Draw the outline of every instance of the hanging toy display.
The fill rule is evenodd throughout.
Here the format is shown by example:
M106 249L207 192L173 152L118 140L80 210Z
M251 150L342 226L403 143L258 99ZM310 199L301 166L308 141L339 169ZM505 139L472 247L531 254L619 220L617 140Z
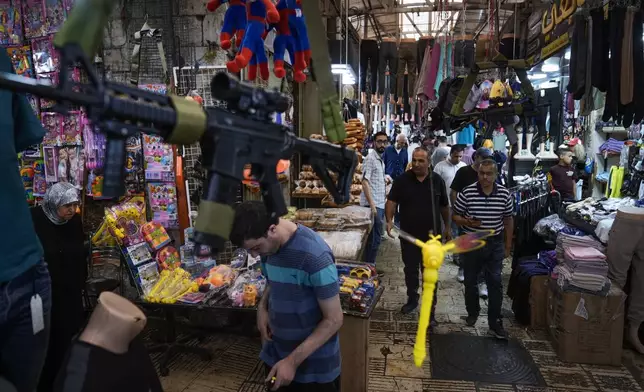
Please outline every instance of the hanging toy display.
M224 3L228 3L228 7L225 13L222 28L220 34L220 45L222 49L227 50L232 47L232 38L235 37L236 46L240 46L242 42L247 23L246 6L246 0L210 0L207 4L207 8L209 12L216 12L219 7Z
M153 181L174 181L173 156L172 146L162 141L161 137L153 135L143 135L143 154L145 165L145 179Z
M311 61L311 51L307 28L301 5L301 0L286 0L288 11L289 9L288 20L290 29L295 41L295 50L294 69L303 71L307 68ZM297 82L302 82L306 80L306 76L302 73L299 77L297 73L295 75Z
M37 74L37 79L42 83L52 86L58 86L58 72L51 72L53 73L41 74ZM46 111L54 107L56 103L54 101L44 98L40 98L40 106L42 111Z
M267 22L273 24L279 22L279 14L274 4L269 0L247 0L246 4L247 16L247 24L242 43L238 53L234 60L228 62L227 67L230 72L237 73L242 69L250 65L248 79L251 80L253 75L257 75L257 68L259 68L260 75L263 80L268 80L269 74L268 59L266 55L263 38L265 35L265 27ZM256 56L255 60L251 61L254 56Z
M105 209L105 219L112 234L119 243L125 246L129 246L145 242L144 236L140 228L146 223L144 210L137 202L129 201L124 203Z
M32 50L34 66L37 74L57 72L59 69L59 61L58 52L54 49L52 38L49 36L32 40Z
M43 138L42 142L43 146L55 146L61 144L61 136L62 132L61 129L63 122L63 117L59 114L50 112L46 112L41 114L41 121L44 128L46 132Z
M42 197L45 195L47 188L47 183L45 173L45 164L43 160L38 160L33 163L34 175L32 188L33 192L32 192L34 197Z
M164 270L168 269L173 270L181 266L181 262L180 257L178 251L174 247L170 246L166 246L166 247L158 251L156 257L157 263L160 269Z
M44 170L45 178L47 183L53 183L58 182L58 154L53 146L43 146L44 166Z
M286 0L279 0L276 6L280 16L279 22L275 24L271 24L270 27L275 30L275 37L273 43L274 54L273 55L274 73L276 77L283 78L286 76L285 61L285 55L288 53L291 64L295 65L295 40L288 25L288 10L286 4ZM294 70L294 75L294 79L299 82L298 77L295 77L295 74L301 73L301 70Z
M178 228L177 201L176 188L173 183L149 183L147 188L150 207L152 211L152 220L167 228Z
M59 30L66 18L65 8L62 0L47 0L43 1L45 8L45 16L46 14L45 27L47 34L54 34Z
M22 5L24 20L24 24L25 38L30 39L40 37L46 35L45 16L45 8L42 0L23 0Z
M2 22L0 25L0 45L19 45L23 41L20 2L6 0L2 0L0 3L0 19Z
M61 134L61 143L64 145L81 145L82 141L81 137L82 133L83 115L81 111L70 111L67 116L64 117L62 121Z
M163 226L156 222L148 222L142 227L142 231L146 240L148 244L152 250L156 251L162 248L170 243L171 239L167 233Z
M34 76L32 69L32 63L31 56L32 54L30 46L21 46L19 47L13 47L5 48L8 54L12 61L13 66L16 74L21 76L33 78Z
M33 188L33 184L35 172L32 166L23 166L20 170L21 177L25 191L25 195L27 200L29 204L33 204L34 202Z

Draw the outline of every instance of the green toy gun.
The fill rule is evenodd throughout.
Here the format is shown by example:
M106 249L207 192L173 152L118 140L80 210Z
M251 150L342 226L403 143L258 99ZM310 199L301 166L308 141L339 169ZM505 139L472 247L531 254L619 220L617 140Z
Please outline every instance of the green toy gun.
M311 165L338 204L348 203L350 196L350 187L357 160L355 151L321 141L298 138L287 127L273 123L272 114L288 110L289 98L276 91L269 91L239 82L225 73L216 74L211 83L212 96L227 103L228 109L214 108L203 109L198 103L177 96L157 94L130 86L101 81L88 60L95 55L114 2L110 0L77 0L69 18L55 38L54 43L61 56L59 86L52 87L31 79L7 73L0 73L0 88L26 93L56 101L58 110L64 113L68 105L84 106L91 123L107 134L103 195L117 198L125 193L124 177L125 173L126 139L141 132L159 135L168 143L182 145L201 142L205 164L208 174L199 208L199 213L195 226L195 242L208 245L216 252L228 238L234 219L235 190L244 177L243 172L245 165L251 164L251 173L260 185L264 203L274 219L286 215L287 209L275 170L278 160L291 158L295 152L309 157ZM76 64L87 72L90 84L78 84L70 80L69 69ZM334 172L338 178L335 184L329 172Z

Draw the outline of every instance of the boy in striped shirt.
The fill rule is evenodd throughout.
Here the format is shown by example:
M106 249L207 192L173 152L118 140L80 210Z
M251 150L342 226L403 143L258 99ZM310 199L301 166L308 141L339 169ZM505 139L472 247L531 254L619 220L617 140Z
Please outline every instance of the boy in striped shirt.
M267 286L258 306L257 323L262 339L262 349L260 356L268 370L267 383L275 376L275 382L271 390L303 391L308 390L335 392L340 390L340 353L338 333L343 321L343 315L339 297L339 282L333 254L326 242L316 233L310 229L287 220L271 217L262 202L244 202L237 207L230 239L235 245L244 247L254 257L261 256L261 269L267 280Z
M488 314L489 329L490 334L500 339L507 339L507 334L503 327L501 319L501 311L503 292L501 276L504 256L508 257L511 251L514 226L513 217L513 202L509 190L495 182L498 175L496 163L493 159L483 159L479 166L477 182L465 188L459 193L453 206L453 221L462 228L465 233L481 230L494 230L494 235L486 240L486 245L481 249L463 254L462 258L464 270L465 300L468 315L465 319L468 326L474 326L480 313L480 307L477 283L479 275L483 270L489 293Z

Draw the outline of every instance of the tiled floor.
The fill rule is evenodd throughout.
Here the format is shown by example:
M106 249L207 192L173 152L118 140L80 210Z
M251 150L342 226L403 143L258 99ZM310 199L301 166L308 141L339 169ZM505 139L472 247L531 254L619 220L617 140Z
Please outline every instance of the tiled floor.
M373 316L371 324L371 342L369 346L370 368L369 392L413 392L436 391L465 392L473 391L486 392L602 392L643 391L640 382L644 373L644 358L630 350L625 350L623 367L610 367L570 364L559 361L545 331L534 330L513 324L511 318L504 321L510 336L519 339L531 354L547 384L547 388L538 388L515 385L499 385L468 382L457 382L432 379L429 363L421 369L415 367L412 360L412 353L417 315L403 315L398 311L406 299L398 241L383 240L377 266L386 272L386 290ZM213 361L205 362L192 355L182 355L173 360L170 368L171 374L162 381L167 392L263 392L263 371L258 360L259 342L249 338L222 334L210 336L203 344L214 351ZM438 296L437 317L440 324L433 333L443 334L456 332L474 335L487 334L487 322L482 318L475 327L467 327L460 317L466 314L461 285L456 280L457 267L447 261L441 270ZM505 297L503 309L510 309L510 301ZM506 267L506 281L509 271Z

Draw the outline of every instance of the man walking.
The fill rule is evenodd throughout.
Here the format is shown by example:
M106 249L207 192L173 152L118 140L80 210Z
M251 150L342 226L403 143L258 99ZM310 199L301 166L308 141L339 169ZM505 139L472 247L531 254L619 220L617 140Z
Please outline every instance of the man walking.
M364 261L375 266L377 253L383 236L384 213L386 195L385 172L385 165L382 157L388 140L385 132L377 132L374 137L374 148L370 150L363 164L362 190L360 204L370 208L374 217L374 223L366 245Z
M477 169L481 161L484 159L492 157L492 152L488 149L484 148L480 148L474 152L473 157L474 161L471 165L465 166L458 169L450 187L450 204L453 207L455 201L458 193L462 192L464 188L477 182L478 178ZM479 279L479 295L486 300L488 296L488 290L486 286L484 278L482 274ZM460 266L458 271L457 280L462 283L464 282L463 266Z
M411 169L395 180L389 194L386 206L387 232L389 236L393 238L392 234L394 213L399 206L400 210L400 229L423 241L427 241L431 232L435 234L444 233L444 240L448 241L452 238L449 229L444 230L441 226L441 218L449 228L449 205L447 191L444 182L439 175L430 170L430 157L428 152L424 147L419 147L414 150L412 157ZM401 239L401 249L408 300L402 308L402 313L410 313L417 308L419 301L418 287L422 269L422 256L421 249L415 245ZM436 304L436 290L435 292L433 307L434 309ZM433 326L436 321L432 321Z
M242 202L236 209L234 222L230 237L231 242L248 250L253 257L261 256L261 269L267 280L267 286L258 306L257 325L261 335L263 345L260 357L269 371L266 380L276 379L272 390L336 392L340 390L340 375L341 363L338 332L344 320L339 295L339 281L334 257L330 248L320 236L310 229L287 220L271 217L262 202Z
M462 227L465 234L479 230L494 230L493 236L486 239L486 244L482 249L462 254L462 259L465 277L465 301L468 315L465 319L468 326L474 326L480 313L480 306L477 285L478 278L483 271L489 292L488 313L489 333L500 339L507 339L507 334L503 326L501 318L501 311L503 294L502 279L503 258L509 256L511 250L513 229L513 202L509 190L495 182L498 174L496 163L493 159L488 158L481 161L478 168L478 182L466 187L459 193L453 206L453 220Z

